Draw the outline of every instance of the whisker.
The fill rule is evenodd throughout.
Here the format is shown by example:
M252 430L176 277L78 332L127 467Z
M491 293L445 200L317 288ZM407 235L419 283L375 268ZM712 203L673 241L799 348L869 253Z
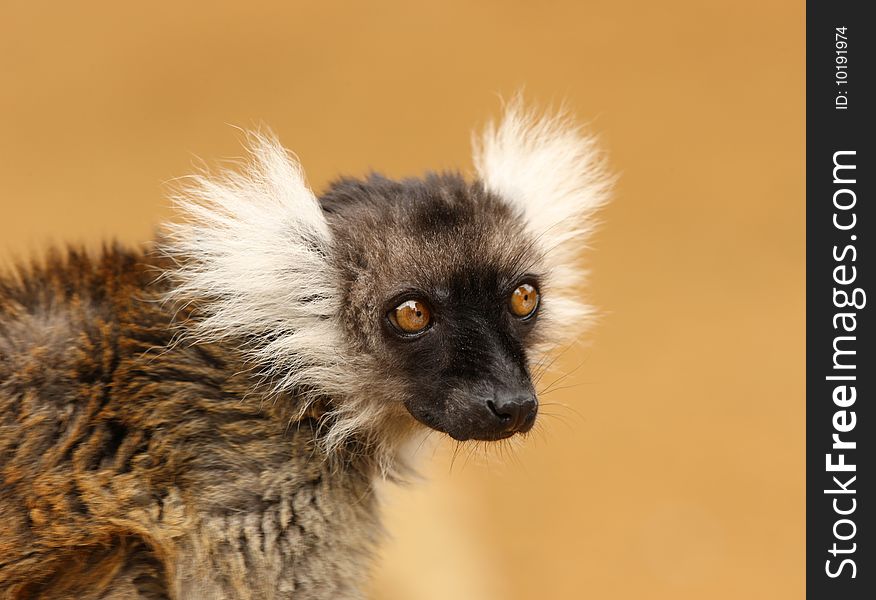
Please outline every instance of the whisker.
M541 393L542 396L559 391L568 389L572 389L581 387L585 385L585 382L581 382L562 386L554 387Z
M452 473L456 458L462 444L461 442L455 441L454 449L452 455L450 464L449 473Z
M554 401L552 402L547 402L541 403L541 407L555 407L570 411L572 413L576 416L582 419L585 419L584 415L572 406L564 403Z
M581 368L587 360L586 356L578 365L571 370L563 374L548 385L542 392L543 394L548 393L553 386L561 382L576 372Z

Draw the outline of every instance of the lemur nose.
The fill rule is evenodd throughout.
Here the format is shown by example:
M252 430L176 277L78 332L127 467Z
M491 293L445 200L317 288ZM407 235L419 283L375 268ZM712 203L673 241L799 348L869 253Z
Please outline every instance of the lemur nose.
M526 432L531 429L535 421L537 405L536 399L532 393L498 393L495 398L487 403L492 413L500 420L502 432Z

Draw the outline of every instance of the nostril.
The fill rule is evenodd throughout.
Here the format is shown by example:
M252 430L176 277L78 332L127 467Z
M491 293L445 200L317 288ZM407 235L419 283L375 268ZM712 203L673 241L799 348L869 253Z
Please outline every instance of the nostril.
M492 400L488 400L487 405L491 412L503 421L504 424L512 420L512 415L506 412L500 412L497 408L495 404Z
M513 396L509 397L500 397L487 401L487 405L492 414L499 418L499 425L503 431L518 432L525 432L532 428L534 423L537 404L532 396Z

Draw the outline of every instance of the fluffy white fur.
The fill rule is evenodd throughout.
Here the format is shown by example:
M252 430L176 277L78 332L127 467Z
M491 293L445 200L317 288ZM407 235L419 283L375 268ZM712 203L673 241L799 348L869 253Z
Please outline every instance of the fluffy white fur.
M199 341L219 341L231 338L246 340L245 351L277 391L299 388L310 389L319 395L346 392L340 331L336 318L338 311L338 280L328 259L332 237L317 200L305 181L301 167L273 137L250 133L248 149L252 159L240 169L186 177L173 199L184 220L166 226L169 241L163 248L177 263L172 276L176 285L170 295L170 300L198 303L201 318L193 322L194 334Z
M473 139L475 169L478 176L489 190L507 201L521 213L540 246L548 272L545 299L549 320L555 325L548 336L553 344L569 340L579 329L575 324L587 322L593 310L579 299L581 282L586 272L578 263L578 256L596 224L594 214L607 200L614 179L607 174L604 160L594 137L586 135L565 111L543 115L526 108L519 94L506 107L500 123L489 123L481 135Z
M333 398L342 400L320 408L327 426L321 438L329 456L351 436L359 434L365 443L372 445L381 470L385 475L406 470L396 450L407 441L411 424L398 428L399 399L378 399L368 392L368 382L354 376L369 372L368 357L350 355L339 320L340 279L330 261L332 236L317 199L307 185L300 164L271 136L252 133L248 135L249 160L233 170L199 174L183 179L173 200L183 219L165 226L166 238L161 250L174 261L174 268L167 274L175 284L167 299L176 305L194 304L199 316L181 329L181 341L216 342L234 340L253 366L254 372L276 393L294 390L301 400L302 417L318 399Z

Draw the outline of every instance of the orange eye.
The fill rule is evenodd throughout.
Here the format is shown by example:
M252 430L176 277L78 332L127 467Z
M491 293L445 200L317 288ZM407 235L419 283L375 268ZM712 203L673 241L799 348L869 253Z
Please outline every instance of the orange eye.
M430 311L423 302L415 300L408 300L396 307L390 314L391 321L404 333L413 334L424 331L429 326L431 319Z
M511 313L520 318L527 318L533 315L537 310L539 303L539 294L537 289L532 285L524 283L515 289L510 298L509 302Z

